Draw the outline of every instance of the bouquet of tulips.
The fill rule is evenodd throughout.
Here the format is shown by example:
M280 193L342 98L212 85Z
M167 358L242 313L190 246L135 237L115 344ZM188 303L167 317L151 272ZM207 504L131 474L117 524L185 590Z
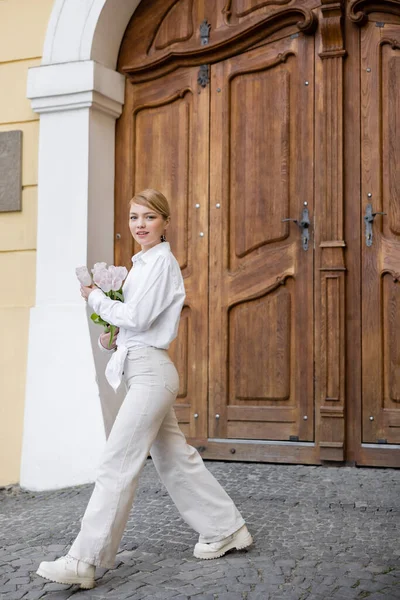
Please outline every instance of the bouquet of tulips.
M125 267L118 267L111 265L107 267L106 263L96 263L91 271L92 275L89 272L86 266L76 268L75 272L80 283L84 286L90 286L94 284L99 288L111 299L123 302L124 299L122 289L123 282L126 277L128 272ZM103 326L105 333L110 333L110 339L108 347L112 345L116 327L106 322L97 313L92 313L91 318L94 323Z

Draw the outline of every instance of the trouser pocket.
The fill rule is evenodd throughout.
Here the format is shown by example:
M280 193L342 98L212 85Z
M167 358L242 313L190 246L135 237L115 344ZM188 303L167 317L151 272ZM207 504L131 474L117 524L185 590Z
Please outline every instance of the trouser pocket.
M177 395L179 388L179 376L176 368L172 361L160 361L160 364L163 381L165 388L169 390L172 394Z

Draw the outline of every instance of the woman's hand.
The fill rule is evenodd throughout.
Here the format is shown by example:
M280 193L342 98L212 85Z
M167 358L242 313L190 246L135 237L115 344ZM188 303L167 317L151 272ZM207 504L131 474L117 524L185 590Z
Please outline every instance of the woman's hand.
M97 285L96 287L94 284L90 286L85 286L81 285L80 289L81 293L81 295L87 303L87 301L89 296L92 291L96 289Z
M106 333L102 333L99 338L101 344L104 348L108 350L115 349L116 347L116 342L119 330L119 328L116 328L114 333L113 342L110 347L109 345L111 332Z

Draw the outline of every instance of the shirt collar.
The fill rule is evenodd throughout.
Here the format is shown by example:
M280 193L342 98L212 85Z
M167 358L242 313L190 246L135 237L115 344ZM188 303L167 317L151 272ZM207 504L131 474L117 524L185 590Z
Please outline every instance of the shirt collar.
M169 242L160 242L160 243L151 248L145 252L141 251L136 254L132 257L132 263L134 264L140 260L146 263L153 257L160 255L167 255L170 251L170 246Z

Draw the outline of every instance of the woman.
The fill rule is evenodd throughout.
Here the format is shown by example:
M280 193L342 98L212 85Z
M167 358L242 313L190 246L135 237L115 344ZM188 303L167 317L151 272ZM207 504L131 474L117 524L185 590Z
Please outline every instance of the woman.
M132 236L141 246L141 251L132 258L133 266L123 286L124 302L113 301L95 286L81 288L81 293L92 309L106 321L119 328L115 350L107 366L106 377L115 390L124 376L128 391L107 441L93 492L81 523L81 529L67 555L52 562L41 562L37 574L57 583L78 584L85 589L93 588L96 566L112 568L132 505L140 474L149 452L160 477L184 520L201 535L194 549L194 556L203 559L218 558L233 548L240 549L251 545L252 539L243 519L230 498L205 466L198 452L188 444L178 425L173 407L179 387L178 374L167 352L168 347L177 334L185 293L180 267L164 237L170 222L170 210L167 199L157 190L147 189L133 197L130 204L129 225ZM98 342L107 349L110 334L103 334Z

